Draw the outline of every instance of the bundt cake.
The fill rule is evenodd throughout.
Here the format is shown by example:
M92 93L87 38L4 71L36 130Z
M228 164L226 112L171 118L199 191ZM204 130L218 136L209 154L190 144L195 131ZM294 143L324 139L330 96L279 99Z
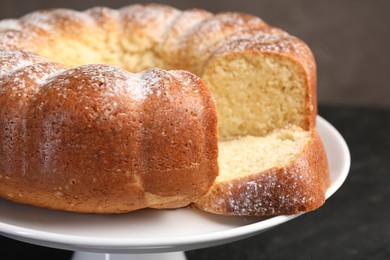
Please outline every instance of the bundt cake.
M120 213L147 207L158 208L175 208L193 204L199 209L219 214L238 215L264 215L289 214L316 209L324 203L326 190L329 185L329 174L325 150L315 128L317 109L315 60L308 46L302 41L252 15L233 12L215 14L199 9L181 11L170 6L155 4L135 4L116 10L104 7L95 7L81 12L68 9L56 9L35 11L18 19L0 20L0 196L18 202L59 210L95 213Z

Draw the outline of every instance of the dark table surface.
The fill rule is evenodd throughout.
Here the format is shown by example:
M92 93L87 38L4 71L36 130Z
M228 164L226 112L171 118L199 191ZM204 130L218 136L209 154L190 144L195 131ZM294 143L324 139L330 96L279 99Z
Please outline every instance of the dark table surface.
M335 126L345 139L350 149L352 162L349 175L343 186L319 209L258 235L236 242L219 246L185 252L188 260L203 259L316 259L390 259L390 132L390 109L342 107L330 107L320 106L319 114ZM63 250L42 247L13 240L0 236L0 259L38 259L44 256L48 259L64 260L72 258L72 252Z

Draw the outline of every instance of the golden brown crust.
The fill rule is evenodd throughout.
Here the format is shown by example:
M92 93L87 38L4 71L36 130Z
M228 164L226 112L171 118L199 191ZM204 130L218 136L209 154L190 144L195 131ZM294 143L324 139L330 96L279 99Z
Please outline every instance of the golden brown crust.
M10 70L1 78L0 105L9 109L1 110L0 196L19 202L54 209L94 213L117 213L130 211L145 207L172 208L185 206L207 192L218 172L217 157L217 124L215 104L210 91L198 77L187 72L152 69L135 75L109 65L87 65L68 70L62 66L51 63L37 63L41 59L23 52L19 56L28 60L1 67ZM29 64L24 67L19 64Z
M204 197L194 203L197 208L212 213L224 215L255 216L270 216L286 214L293 214L315 210L323 204L325 200L325 194L330 184L329 172L327 158L323 144L319 135L316 129L312 129L310 142L306 146L298 158L287 165L273 168L262 172L256 173L240 178L228 181L216 183Z

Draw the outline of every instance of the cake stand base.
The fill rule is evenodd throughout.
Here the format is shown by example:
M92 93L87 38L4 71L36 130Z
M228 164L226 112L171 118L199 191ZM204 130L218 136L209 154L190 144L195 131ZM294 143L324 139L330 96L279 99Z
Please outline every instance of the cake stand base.
M185 256L184 252L157 253L153 254L114 254L100 253L82 252L78 252L78 251L73 254L72 260L137 260L186 260L186 256Z

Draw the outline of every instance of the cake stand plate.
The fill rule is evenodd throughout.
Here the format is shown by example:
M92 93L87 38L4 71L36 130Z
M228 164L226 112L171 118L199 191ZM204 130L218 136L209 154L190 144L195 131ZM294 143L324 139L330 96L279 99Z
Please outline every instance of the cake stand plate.
M0 234L13 239L42 246L74 251L73 260L84 260L159 259L168 259L172 260L185 259L184 251L225 244L258 234L302 215L278 216L269 218L251 217L236 217L220 216L203 212L189 207L172 210L164 210L146 209L124 214L105 215L91 214L81 214L49 210L15 203L0 198ZM345 180L348 174L350 166L350 155L348 147L345 141L338 131L322 117L317 116L317 127L325 146L329 161L332 184L326 194L327 199L338 190Z

